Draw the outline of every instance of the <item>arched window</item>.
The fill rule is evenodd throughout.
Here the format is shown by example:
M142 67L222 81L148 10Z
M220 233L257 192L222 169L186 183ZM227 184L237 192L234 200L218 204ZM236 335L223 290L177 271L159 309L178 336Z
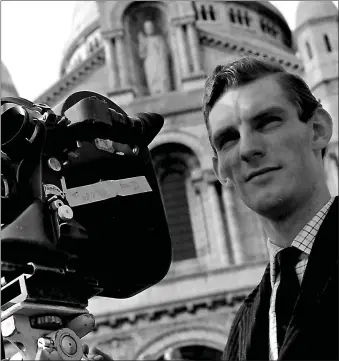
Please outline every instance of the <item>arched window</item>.
M192 4L195 15L195 20L199 20L199 12L197 8L197 6L195 2L192 3Z
M251 18L249 16L247 11L245 11L245 14L244 19L247 26L250 27Z
M327 51L330 52L332 51L332 49L329 38L325 33L324 38L324 39Z
M95 38L95 47L98 48L100 47L100 40L97 38Z
M242 14L240 9L238 9L237 12L237 17L239 24L243 25L241 24L243 24L242 18Z
M267 22L263 19L261 17L260 21L260 25L261 29L265 34L267 31Z
M213 21L214 21L216 20L215 15L214 9L212 5L209 6L210 19Z
M234 11L231 7L229 11L229 16L232 23L235 23L235 20Z
M89 44L89 53L91 54L94 50L94 45L91 41Z
M167 220L171 237L173 249L173 261L181 261L187 259L195 258L196 254L193 239L192 231L188 209L188 203L186 195L185 182L185 175L183 170L175 169L169 169L169 170L161 180L161 189L166 210Z
M204 5L202 5L201 8L201 12L203 20L207 20L207 16L206 11Z
M311 47L308 41L306 41L306 45L307 53L310 60L311 58L312 60L313 56L312 52Z
M190 174L189 167L190 159L195 156L187 147L177 144L165 144L153 149L151 153L160 188L162 195L168 224L172 243L173 254L173 262L196 258L196 252L193 235L191 220L189 212L188 200L186 192L186 182Z

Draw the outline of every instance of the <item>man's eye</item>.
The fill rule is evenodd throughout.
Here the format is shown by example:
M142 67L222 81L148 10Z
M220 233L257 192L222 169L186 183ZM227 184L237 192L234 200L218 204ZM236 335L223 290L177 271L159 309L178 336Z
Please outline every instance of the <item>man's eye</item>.
M277 117L272 117L270 118L266 118L260 121L258 125L259 128L269 128L274 127L280 123L281 121L281 119Z
M233 144L238 138L239 137L235 134L233 135L227 136L220 139L219 146L220 149L227 147Z

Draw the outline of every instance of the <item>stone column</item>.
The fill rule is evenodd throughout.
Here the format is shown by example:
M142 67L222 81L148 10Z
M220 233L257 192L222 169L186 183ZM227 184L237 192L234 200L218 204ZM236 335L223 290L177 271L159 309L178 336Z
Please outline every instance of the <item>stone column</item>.
M191 23L187 23L187 32L188 38L189 48L191 55L193 67L193 73L197 73L201 71L200 59L199 46L198 36L197 31L193 22L189 22Z
M119 74L120 84L120 88L127 88L128 86L128 70L127 65L128 63L126 57L123 41L123 36L124 36L123 32L120 32L115 35L116 49L116 54L118 70Z
M197 258L203 259L210 254L210 250L207 233L203 210L203 205L201 201L200 192L196 187L196 186L192 184L192 180L188 179L186 182L186 191L191 222L192 227Z
M240 227L238 220L236 208L235 196L233 188L223 186L222 191L222 196L224 204L226 215L226 220L229 232L230 238L230 242L233 253L234 264L240 264L244 262L244 256L243 247L241 241L241 235L239 227Z
M215 185L215 181L208 183L207 188L208 196L212 213L213 226L215 234L215 238L213 240L215 247L215 249L223 266L227 266L231 264L232 259L227 248L226 231L224 227L224 222L223 222L219 199Z
M103 40L105 51L106 66L108 71L109 90L113 90L117 88L119 79L118 80L117 66L115 58L115 48L111 37L104 37Z
M228 264L228 259L227 255L226 246L225 232L222 221L215 187L214 187L213 183L208 182L206 178L200 182L199 187L202 199L205 221L207 227L208 239L211 249L211 259L214 265L220 266L224 266Z
M182 77L183 77L187 76L189 72L189 68L187 52L187 45L184 32L182 25L182 24L178 23L176 26L176 40L178 48L179 57L180 59L181 71Z

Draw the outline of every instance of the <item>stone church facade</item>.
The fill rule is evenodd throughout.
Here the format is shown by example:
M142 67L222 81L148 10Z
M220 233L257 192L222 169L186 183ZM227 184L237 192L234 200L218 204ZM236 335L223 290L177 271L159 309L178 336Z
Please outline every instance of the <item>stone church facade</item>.
M259 218L236 197L233 189L219 184L212 170L212 154L201 110L204 81L216 65L229 62L247 54L281 64L289 71L303 77L334 119L334 132L325 160L325 167L331 192L334 196L338 190L338 11L331 1L301 2L297 12L297 28L293 34L282 14L269 2L265 1L79 1L74 13L72 34L65 48L60 74L60 79L34 101L54 106L72 93L82 90L90 90L109 97L129 114L140 112L157 112L165 117L165 125L150 147L164 202L173 244L173 261L169 272L163 281L138 295L123 301L97 297L89 301L89 309L96 317L96 329L84 339L89 345L96 345L115 359L166 360L182 358L191 360L216 359L222 354L233 318L242 301L260 280L268 260L265 236Z

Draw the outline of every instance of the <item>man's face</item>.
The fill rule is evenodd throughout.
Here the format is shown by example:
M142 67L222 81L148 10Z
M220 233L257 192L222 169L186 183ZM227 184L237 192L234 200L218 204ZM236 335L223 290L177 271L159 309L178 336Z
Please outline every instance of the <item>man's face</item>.
M240 197L249 208L266 217L280 217L308 196L314 186L315 178L315 172L320 172L312 148L312 137L313 133L311 122L304 123L299 120L297 107L287 99L280 85L274 76L268 76L242 86L231 89L221 96L210 112L209 119L212 143L218 155L213 160L214 169L220 181L227 179L234 185Z

